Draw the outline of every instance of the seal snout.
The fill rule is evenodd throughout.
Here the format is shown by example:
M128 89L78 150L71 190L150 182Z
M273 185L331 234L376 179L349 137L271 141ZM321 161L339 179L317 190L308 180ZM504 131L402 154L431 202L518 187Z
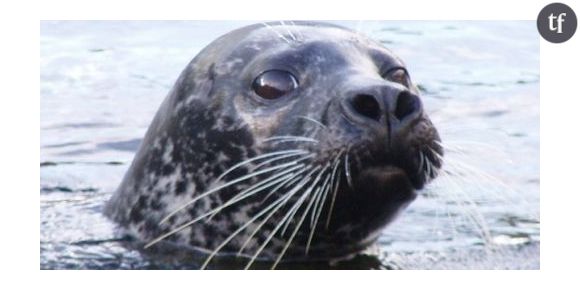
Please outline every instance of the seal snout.
M357 78L359 86L345 91L340 102L340 112L343 118L348 121L347 129L353 129L350 134L354 134L353 144L358 144L358 151L350 151L358 162L358 168L365 169L388 166L389 177L395 171L406 176L415 189L421 189L430 179L434 178L436 171L440 166L440 162L436 154L442 154L435 141L439 139L435 129L426 118L420 98L411 87L402 86L389 81L366 78ZM392 170L394 166L400 170ZM356 147L351 144L350 148Z

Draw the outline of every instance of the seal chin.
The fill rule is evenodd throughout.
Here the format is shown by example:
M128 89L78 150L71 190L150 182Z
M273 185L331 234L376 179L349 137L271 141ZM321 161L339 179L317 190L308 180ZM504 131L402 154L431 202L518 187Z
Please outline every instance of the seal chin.
M383 166L363 169L354 181L354 192L363 198L357 202L362 212L371 213L371 218L368 218L366 222L370 227L369 234L374 232L373 228L377 229L382 228L393 221L417 196L416 189L408 175L403 169L393 166Z

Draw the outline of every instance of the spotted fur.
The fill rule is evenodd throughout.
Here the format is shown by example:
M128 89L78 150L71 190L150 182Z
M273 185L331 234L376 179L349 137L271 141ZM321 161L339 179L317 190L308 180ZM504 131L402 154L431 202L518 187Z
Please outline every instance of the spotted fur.
M380 44L354 32L332 25L316 23L299 23L291 26L271 24L255 25L237 30L219 38L199 53L185 69L156 115L121 185L107 205L106 214L123 227L129 234L146 244L160 237L165 243L268 260L327 259L345 256L362 250L376 240L381 229L414 199L416 191L435 176L442 163L438 134L421 107L409 122L387 116L384 122L356 124L342 112L344 100L353 92L383 96L419 93L412 85L407 87L384 79L381 75L382 66L404 67L402 62ZM267 165L257 161L237 166L240 162L281 150L303 150L313 156L296 163L305 168L319 168L325 171L306 171L288 185L268 194L273 185L192 224L187 223L235 199L237 195L282 171L285 167L227 186L231 182L258 171L284 164L303 155L280 159ZM274 102L263 102L251 90L251 82L259 73L274 68L292 70L301 85L296 91ZM259 219L244 227L257 214L277 199L290 194L293 188L298 188L293 196L267 219ZM295 140L268 140L277 136L300 136L303 142ZM293 210L294 214L285 225L282 219ZM396 104L384 104L392 111ZM206 192L225 186L206 196ZM231 168L235 169L218 179Z

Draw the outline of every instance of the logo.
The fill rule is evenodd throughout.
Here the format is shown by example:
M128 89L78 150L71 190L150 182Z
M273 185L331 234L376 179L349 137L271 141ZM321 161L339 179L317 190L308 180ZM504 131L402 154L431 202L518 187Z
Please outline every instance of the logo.
M565 4L561 3L553 3L544 7L540 12L537 19L537 27L540 34L547 41L554 43L561 43L570 39L575 33L577 26L577 19L573 10Z

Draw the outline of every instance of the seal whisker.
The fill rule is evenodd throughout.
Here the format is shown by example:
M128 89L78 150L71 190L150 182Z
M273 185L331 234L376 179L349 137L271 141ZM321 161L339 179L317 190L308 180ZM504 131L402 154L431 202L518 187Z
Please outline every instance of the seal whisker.
M451 234L453 239L456 239L458 236L457 228L458 228L455 218L449 209L449 205L447 204L446 203L445 212L447 218L451 223ZM442 177L444 179L450 179L449 175L445 172L443 172ZM438 197L436 198L445 202L444 198L440 196L435 196Z
M439 166L440 167L436 166L435 161L440 162L441 165L443 161L442 157L437 157L437 160L430 160L431 170L432 173L431 180L435 179L440 173L442 171L441 168L443 167ZM436 154L435 150L434 150L431 148L429 148L429 149L435 157L436 156L441 156L438 154Z
M281 38L289 44L292 42L284 36L284 35L277 31L271 26L268 24L264 22L261 23L261 24L268 28L271 31Z
M265 142L269 142L273 141L280 142L309 142L318 143L318 140L312 138L300 136L291 136L287 135L289 136L276 136L267 138L262 141Z
M311 170L303 177L302 176L302 181L296 185L291 189L282 195L285 196L292 196L308 183L310 181L311 177L320 167L321 166L317 166L313 169L310 165ZM241 254L251 239L265 224L272 216L275 213L272 213L272 214L265 218L249 237L246 240L240 248L239 252L238 250L238 255ZM299 176L295 178L299 180L300 180L300 176Z
M457 189L453 191L454 190L448 191L452 193L455 200L465 214L468 219L473 225L479 234L482 239L487 243L485 244L490 244L492 240L490 232L484 217L478 210L477 204L463 191L461 187L455 180L451 178L446 179Z
M449 159L446 163L449 168L456 171L461 172L470 172L480 178L473 179L469 178L469 182L477 184L478 188L487 189L481 185L481 179L485 179L493 182L496 184L498 184L506 190L512 193L511 196L517 195L514 189L508 184L504 181L484 171L478 169L474 167L459 161ZM494 191L487 190L486 192L494 195L499 201L513 203L513 201L506 198L504 194L499 194L498 192ZM458 176L454 176L454 180L458 178ZM451 177L448 178L451 179Z
M274 269L281 260L287 250L291 244L303 223L305 219L308 214L310 209L314 203L315 198L313 197L308 203L305 209L289 239L285 245L283 249L270 269ZM317 184L323 174L330 167L328 163L320 172L311 186L304 194L306 197L312 191ZM319 187L315 194L320 194L321 191ZM299 208L304 201L304 198L303 200L297 208ZM294 212L293 216L296 214Z
M302 205L302 204L312 189L313 187L312 185L303 193L292 207L285 215L268 236L257 251L255 252L250 261L246 265L245 269L249 269L258 256L264 249L270 241L280 229L283 225L285 220L289 218L294 209ZM292 195L304 187L305 184L310 180L310 176L306 182L301 182L300 186L296 186L292 191ZM320 172L320 165L319 165L312 169L309 175L312 175L313 173ZM314 186L317 183L320 176L320 173L319 173L313 182ZM268 220L264 220L260 226L262 226Z
M432 148L428 146L427 149L430 150L431 153L440 160L442 161L443 159L443 155L439 153L435 150Z
M296 175L305 170L306 169L302 169L297 172L292 172L298 169L305 167L304 163L278 173L270 177L255 184L241 192L237 194L229 200L223 205L215 209L220 209L209 217L210 219L218 213L222 209L233 204L234 203L244 199L247 197L259 192L273 185L275 185L281 182L286 181L292 179Z
M498 200L505 202L513 203L515 201L506 199L507 195L499 193L495 191L491 191L487 188L481 185L482 181L481 178L486 179L500 185L504 189L512 193L508 196L516 196L518 195L513 188L513 187L497 177L482 170L469 165L469 163L462 160L452 158L447 160L446 165L452 169L455 169L459 172L470 172L476 174L479 178L474 179L470 179L470 183L475 182L479 188L494 195ZM441 155L436 152L432 153L441 160L443 160ZM464 152L456 151L462 156L464 156ZM445 149L454 152L447 148ZM460 176L455 176L456 179Z
M238 252L238 255L241 254L249 242L257 233L277 211L284 205L301 189L311 180L312 176L321 166L317 166L310 171L299 184L294 187L280 198L284 198L284 203L277 206L270 213L256 228L252 233L246 240ZM269 235L267 237L260 247L254 254L249 262L246 266L246 269L248 269L262 251L280 228L282 226L282 222L279 222ZM305 197L304 193L300 198ZM286 216L289 214L287 212Z
M323 168L321 169L319 174L311 186L312 188L308 191L311 192L313 187L317 186L317 183L322 175L325 173L329 166L329 164L328 164ZM284 235L292 220L292 218L286 219L286 223L280 234L281 236ZM316 199L319 190L320 191L321 191L322 187L317 187L316 191L313 195L312 202ZM299 209L299 207L296 207L293 211L291 215L291 217L293 217ZM283 222L285 221L280 221Z
M327 190L330 191L330 188L334 187L334 181L335 175L339 165L340 159L340 154L344 151L340 151L342 152L339 152L338 156L333 162L333 166L331 170L331 174L329 176L329 181L324 181L327 185ZM324 206L327 196L327 192L325 192L324 195L323 199L318 208L317 211L316 223L313 226L317 223L317 219L318 220Z
M324 180L322 183L317 185L315 188L313 195L312 193L311 196L312 196L309 202L315 205L319 199L324 189ZM312 208L312 211L308 210L305 210L305 214L306 212L310 213L311 219L312 221L315 214L315 207L313 206L309 206L308 209Z
M504 150L497 146L495 146L489 143L487 143L471 140L455 140L451 139L451 140L446 139L446 140L445 144L439 141L435 141L436 144L446 149L456 149L461 150L464 148L455 144L466 144L473 145L486 148L487 149L492 150L500 154L505 157L508 156Z
M349 187L352 189L353 188L353 184L350 170L349 157L349 152L346 152L345 157L345 163L344 161L345 169L345 173Z
M284 247L271 267L271 269L275 269L276 267L279 263L289 247L294 239L309 212L309 211L312 206L314 201L313 199L308 202L307 206L304 211L294 230L286 243ZM304 203L305 199L304 199L300 202L299 206L300 206ZM292 216L297 212L295 211ZM317 191L317 193L319 192L321 191Z
M299 41L303 41L305 38L304 39L304 34L300 31L294 21L289 21L294 29L294 30L299 37L298 39Z
M507 188L511 188L509 185L505 184L505 182L501 180L496 177L476 168L463 162L459 162L458 160L454 160L450 159L452 160L447 160L446 164L452 167L454 167L462 170L463 171L467 170L468 171L479 174L482 177L484 177L499 183ZM438 158L442 159L443 157L439 154L433 150L433 154L437 156Z
M297 41L297 38L295 36L284 22L285 21L280 21L281 26L287 31L291 38L295 41Z
M430 158L425 158L426 169L425 172L425 181L428 182L431 178L433 173L432 172L432 162L428 159Z
M305 254L307 255L309 251L310 247L315 231L317 225L325 202L329 192L331 188L330 177L332 176L328 175L324 183L324 188L322 191L320 204L315 204L315 206L312 213L316 213L314 218L313 223L311 221L311 229L307 242L305 250Z
M305 166L301 164L282 172L277 174L273 176L268 179L256 184L242 192L238 194L224 204L211 210L176 228L166 233L159 236L144 246L148 248L166 238L178 232L179 232L204 218L209 216L210 218L217 213L225 208L234 204L273 185L286 180L292 178L293 175L282 177L276 180L280 175L286 174L292 171L300 168ZM268 183L265 186L260 186L264 183ZM274 181L268 180L273 179Z
M310 121L324 129L328 129L328 127L319 121L307 116L301 115L300 115L295 118L299 118Z
M341 174L336 174L339 167L342 152L344 152L344 150L340 152L336 158L335 163L331 177L333 187L333 194L329 207L329 211L325 224L325 229L328 229L333 211L337 193L340 182Z
M172 216L204 197L228 187L251 178L266 173L276 170L294 165L295 165L299 162L293 161L286 163L268 168L242 176L225 184L211 189L197 196L180 207L173 211L160 221L160 225L161 224L167 221Z
M292 222L295 215L301 207L295 207L287 220L286 218L285 224L280 233L281 238L286 232ZM316 189L312 195L311 201L313 202L316 198L318 193L321 189L322 188L315 183L318 182L318 179L313 182L312 186L312 189L309 188L309 195L316 187ZM320 175L322 175L324 171L324 170L325 169L321 170Z
M295 183L296 181L300 180L300 175L304 173L306 171L312 168L312 165L310 165L305 167L297 172L294 172L291 179L285 182L280 184L269 192L262 200L261 203L262 204L273 194L279 189L285 186L291 185Z
M291 192L282 196L263 209L255 215L244 224L231 234L217 247L212 252L205 261L199 269L205 269L209 263L217 253L235 237L262 216L270 211L270 214L264 220L261 224L262 225L280 208L292 197L295 192L299 190L299 188L293 193ZM254 232L245 242L242 247L238 253L238 256L242 252L246 245L257 232L261 227L260 225ZM308 177L301 182L303 183L307 183L310 177Z
M417 173L422 173L423 171L424 161L425 157L423 152L422 151L418 151L419 159L419 163L417 171Z
M274 158L271 159L258 164L254 167L254 170L272 162L280 160L287 158L296 156L300 155L304 155L302 154L292 154L294 155L286 156L282 156ZM290 161L299 163L298 162L309 159L317 155L315 153L311 153L307 155ZM307 151L305 154L310 152Z
M317 197L314 206L313 211L311 215L310 221L310 225L311 227L314 226L314 223L316 219L316 213L319 207L321 201L322 195L322 194L318 196ZM330 174L331 176L330 172L325 178L325 179L323 182L320 190L323 192L325 191L328 184L330 180Z
M285 233L291 223L294 216L298 210L299 210L300 206L296 207L293 207L290 211L291 213L286 220L281 220L280 223L285 223L285 224L280 233L281 238ZM324 172L328 166L325 166L324 168L319 171L319 173L311 185L307 190L308 194L310 194L310 193L317 184L320 178L320 177Z
M309 151L298 149L292 150L284 150L278 151L262 154L252 158L242 161L231 167L216 178L216 182L220 180L233 171L238 168L247 164L251 163L255 161L274 156L282 155L286 157L291 157L291 156L307 154ZM270 159L264 163L268 163L276 160Z
M465 193L463 189L454 178L452 178L445 172L443 172L442 177L444 177L443 180L449 181L456 189L456 191L450 191L454 196L455 201L460 205L462 210L466 215L468 219L474 226L477 231L487 244L491 243L492 239L484 217L478 210L476 202L469 196ZM462 171L470 167L465 164L453 164L453 162L447 162L447 165L453 167L458 168ZM442 160L442 156L431 148L429 148L434 155L438 158ZM480 175L488 175L485 173L480 171ZM490 175L488 176L495 179L496 178ZM465 168L460 167L465 165ZM468 206L470 210L465 207Z

